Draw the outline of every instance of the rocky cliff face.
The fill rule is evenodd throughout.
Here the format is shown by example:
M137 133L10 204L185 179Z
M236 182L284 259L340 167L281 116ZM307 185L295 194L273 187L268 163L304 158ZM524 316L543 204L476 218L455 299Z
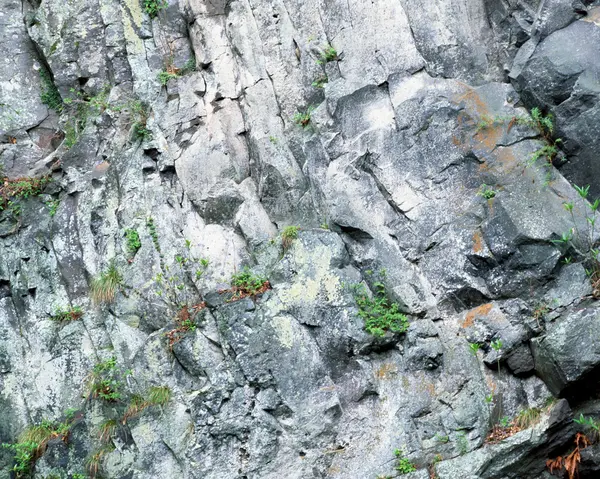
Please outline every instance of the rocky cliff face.
M68 478L339 479L411 478L536 479L566 474L574 461L582 478L597 477L600 461L594 436L600 356L599 266L596 257L596 196L600 195L600 3L582 0L274 0L0 0L0 310L0 477Z

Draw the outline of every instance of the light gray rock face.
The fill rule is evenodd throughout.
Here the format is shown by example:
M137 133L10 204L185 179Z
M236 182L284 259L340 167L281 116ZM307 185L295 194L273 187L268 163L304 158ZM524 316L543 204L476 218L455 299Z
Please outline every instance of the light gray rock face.
M575 312L553 327L543 337L532 340L532 345L537 371L554 395L571 395L586 397L592 395L598 366L597 333L599 319L597 310L591 308Z
M569 407L576 408L599 365L592 287L580 256L558 240L573 227L586 232L593 215L561 173L548 164L529 165L531 156L546 144L521 102L553 111L567 157L567 176L585 184L593 181L598 109L597 2L453 0L302 1L84 0L78 2L5 0L0 9L0 191L0 442L12 443L44 419L71 425L68 440L56 432L26 467L31 478L73 478L77 474L124 479L289 479L397 477L400 455L418 468L406 478L427 479L434 468L440 479L544 478L546 459L566 453L575 432ZM408 331L370 335L357 300L360 283L374 296L382 289L409 321ZM492 446L485 441L493 425L526 409L543 407L552 394L565 397L535 426ZM231 279L247 267L263 278L259 295L243 295ZM14 449L0 448L0 479L14 478ZM113 300L98 303L98 278L118 279ZM596 448L588 448L581 470L594 474L598 464ZM157 387L167 387L171 397L164 405L151 403ZM81 308L80 318L57 322L57 309L74 312ZM47 177L52 180L33 191L25 177ZM282 237L288 226L299 228L289 241ZM562 203L575 200L572 216Z
M599 193L600 187L595 179L598 175L597 157L599 132L596 120L598 113L598 101L600 89L600 68L595 60L600 53L600 5L590 9L585 16L576 21L569 20L569 15L551 23L552 27L526 58L519 62L512 74L524 100L530 105L537 105L553 113L556 118L557 131L556 135L564 140L563 147L570 160L562 168L563 173L576 184L591 184L595 196ZM564 1L565 14L568 9Z

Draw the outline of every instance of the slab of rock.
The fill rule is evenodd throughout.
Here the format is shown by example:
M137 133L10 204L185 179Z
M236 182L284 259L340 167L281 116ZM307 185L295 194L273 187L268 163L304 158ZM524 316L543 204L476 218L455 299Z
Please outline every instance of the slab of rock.
M598 339L600 335L600 311L596 306L571 313L552 327L544 336L533 339L531 343L537 373L545 382L554 395L565 395L584 396L592 393L595 383L594 379L600 371L600 343Z

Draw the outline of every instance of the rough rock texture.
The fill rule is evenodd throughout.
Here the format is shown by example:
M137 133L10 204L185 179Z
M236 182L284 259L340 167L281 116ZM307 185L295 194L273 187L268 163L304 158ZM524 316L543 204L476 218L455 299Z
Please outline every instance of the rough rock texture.
M546 460L572 451L577 415L599 416L598 405L579 407L596 382L600 358L596 341L598 309L589 277L590 256L558 240L569 231L588 232L592 247L599 236L589 225L596 217L570 184L590 184L592 201L600 191L595 161L600 147L600 2L561 0L383 0L235 1L170 0L152 17L139 0L2 0L0 7L0 159L4 181L0 217L0 442L14 443L23 431L45 419L72 424L68 440L53 436L30 469L33 478L72 478L76 474L115 478L282 479L396 477L395 449L419 469L406 478L428 478L435 468L438 479L522 479L547 477ZM356 300L359 283L376 295L381 287L410 321L407 332L369 335ZM548 142L528 114L533 106L553 115L565 165L530 160ZM542 410L540 422L492 446L485 441L493 426L533 407ZM95 365L114 357L116 400L103 401L93 389ZM230 280L246 266L268 280L257 295L241 295ZM112 301L93 302L99 278L112 268L122 276ZM13 181L47 174L53 180L33 194L7 195ZM138 406L151 387L168 386L172 398L162 406ZM582 451L581 477L597 477L598 453L596 445ZM0 449L0 479L14 478L14 450ZM79 308L83 315L71 321L57 321L57 309ZM289 243L281 235L289 225L300 228ZM565 398L548 409L552 395ZM132 229L139 235L139 245L131 244ZM574 201L572 215L562 204Z

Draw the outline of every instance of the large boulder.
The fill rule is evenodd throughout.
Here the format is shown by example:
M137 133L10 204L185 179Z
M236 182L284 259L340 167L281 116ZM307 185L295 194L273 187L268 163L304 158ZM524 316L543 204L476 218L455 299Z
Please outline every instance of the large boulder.
M539 107L555 115L556 128L555 136L563 139L561 145L570 160L562 168L563 173L576 184L581 185L591 184L594 196L600 195L600 167L597 161L597 153L600 143L600 66L596 60L600 55L600 6L589 10L586 16L550 34L536 45L534 40L522 47L523 52L529 50L528 54L517 56L511 75L523 99L530 108Z
M582 397L593 394L597 387L597 378L600 371L600 345L597 340L600 334L600 312L596 306L572 312L572 313L552 326L545 335L531 341L536 371L545 382L554 395Z

